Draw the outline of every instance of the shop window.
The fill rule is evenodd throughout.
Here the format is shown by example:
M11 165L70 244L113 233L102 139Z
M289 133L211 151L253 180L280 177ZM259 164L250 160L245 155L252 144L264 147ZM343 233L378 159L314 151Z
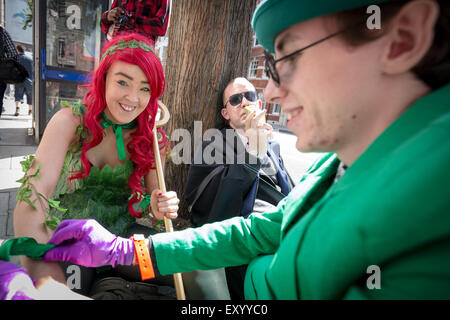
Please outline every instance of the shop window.
M101 3L95 1L79 0L65 1L47 0L47 22L46 45L46 62L47 66L68 68L88 72L92 71L98 63L100 54L100 42L101 36L100 21L102 10Z
M67 107L71 107L78 104L81 105L84 97L87 93L88 87L82 84L72 82L68 82L54 81L46 80L46 124L55 113L63 108Z

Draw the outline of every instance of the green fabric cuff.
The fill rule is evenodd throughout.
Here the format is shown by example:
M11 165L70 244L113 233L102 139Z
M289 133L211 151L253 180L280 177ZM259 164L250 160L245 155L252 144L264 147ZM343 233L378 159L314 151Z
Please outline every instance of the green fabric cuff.
M24 237L7 240L0 248L0 260L10 261L10 256L20 255L24 255L30 258L37 259L41 260L46 252L57 246L52 244L43 244L37 243L35 239Z

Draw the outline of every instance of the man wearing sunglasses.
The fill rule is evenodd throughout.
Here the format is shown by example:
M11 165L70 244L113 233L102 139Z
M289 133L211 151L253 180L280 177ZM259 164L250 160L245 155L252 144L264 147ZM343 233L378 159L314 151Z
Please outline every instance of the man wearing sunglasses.
M262 104L254 87L247 79L241 77L231 80L222 93L222 105L220 109L220 113L226 123L225 127L221 129L224 147L215 148L215 152L223 153L223 164L191 164L185 191L185 198L190 206L191 220L194 226L198 227L204 224L220 221L239 216L247 217L251 212L266 212L276 209L277 203L290 192L294 184L286 170L280 152L280 144L274 140L270 139L272 127L265 122L265 110L261 110ZM243 285L246 266L231 267L225 269L229 291L232 299L244 299ZM233 163L226 163L227 146L229 150L233 150ZM202 151L211 146L213 141L204 141ZM244 157L239 158L239 152L244 152Z

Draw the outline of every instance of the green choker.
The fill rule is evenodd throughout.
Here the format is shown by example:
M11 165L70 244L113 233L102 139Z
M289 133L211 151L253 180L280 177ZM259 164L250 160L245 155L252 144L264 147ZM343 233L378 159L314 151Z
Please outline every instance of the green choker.
M137 123L136 119L131 122L127 124L121 125L113 123L112 121L108 119L104 112L101 113L101 114L105 122L100 125L104 129L109 128L107 127L112 126L114 132L116 137L116 141L119 159L120 160L126 160L125 145L123 139L123 129L131 129L135 127L136 127Z

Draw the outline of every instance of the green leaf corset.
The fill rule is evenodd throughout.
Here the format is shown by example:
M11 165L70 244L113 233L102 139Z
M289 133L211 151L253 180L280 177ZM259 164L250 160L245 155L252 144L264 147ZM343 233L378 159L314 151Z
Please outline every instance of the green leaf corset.
M128 212L127 207L132 191L128 184L129 178L133 170L133 163L129 160L112 168L107 164L101 169L92 165L90 175L83 179L72 180L72 189L67 182L73 171L82 169L80 156L81 150L74 153L68 150L65 160L57 185L51 198L46 197L35 189L31 179L39 179L40 166L34 174L26 174L19 180L22 184L18 191L17 200L27 202L32 208L36 210L36 201L40 202L42 207L47 208L47 218L44 225L54 230L62 220L71 219L95 219L111 232L118 235L123 235L127 228L136 221ZM31 155L21 162L26 173L31 167L35 156ZM38 195L31 201L33 193Z
M95 219L112 233L119 235L123 235L128 227L136 221L129 213L127 209L128 201L132 191L128 184L129 178L133 170L133 165L132 161L127 161L123 164L119 164L112 168L107 164L101 169L92 165L90 175L84 179L72 180L73 186L73 190L68 186L67 179L72 171L81 169L81 161L79 156L81 152L77 152L73 157L66 157L64 168L52 198L59 202L59 206L68 210L62 211L54 207L50 208L48 223L57 224L64 219L86 219L90 218ZM47 226L52 226L47 223Z

